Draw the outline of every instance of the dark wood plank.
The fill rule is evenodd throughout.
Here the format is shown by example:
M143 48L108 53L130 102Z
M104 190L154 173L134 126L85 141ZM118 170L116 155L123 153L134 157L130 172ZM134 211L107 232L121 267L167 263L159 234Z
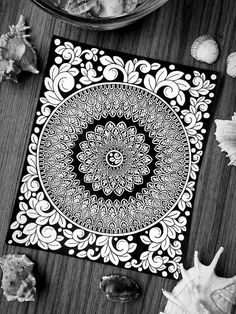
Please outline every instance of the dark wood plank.
M32 39L38 51L40 72L38 76L26 75L20 85L5 81L0 87L0 145L1 149L0 166L0 203L1 209L0 232L0 255L8 253L25 253L37 263L36 272L38 280L38 296L36 301L26 304L14 302L8 303L0 291L0 312L5 314L43 314L71 314L75 313L94 314L156 314L163 309L166 301L161 292L161 288L171 290L177 282L136 272L35 250L18 247L8 246L4 243L23 163L41 86L49 48L51 36L55 34L85 43L134 54L215 70L220 72L221 76L214 118L229 119L236 110L236 81L225 75L226 59L229 53L236 50L236 0L207 0L203 1L183 0L169 0L167 4L141 21L124 29L107 32L99 32L82 30L47 14L27 0L0 0L0 34L6 32L8 27L16 22L21 13L32 27ZM202 261L208 264L221 244L226 248L216 271L222 276L231 276L236 274L236 235L235 231L236 213L235 209L236 199L236 167L227 167L228 159L218 149L214 134L216 125L212 124L211 130L199 178L193 213L186 265L191 267L194 250L198 248ZM98 288L101 276L110 273L122 273L130 276L139 282L143 292L141 297L133 303L125 305L110 303L102 295ZM190 47L193 40L204 33L211 34L218 40L221 50L220 59L213 65L200 64L191 58Z

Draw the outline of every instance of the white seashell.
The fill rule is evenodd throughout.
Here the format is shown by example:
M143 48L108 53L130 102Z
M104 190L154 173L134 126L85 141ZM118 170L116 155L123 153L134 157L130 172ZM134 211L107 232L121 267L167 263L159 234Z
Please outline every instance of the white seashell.
M236 276L229 278L217 277L214 271L219 258L223 251L222 246L216 254L212 262L209 266L206 266L199 261L198 257L198 253L196 250L194 257L194 266L188 270L185 270L181 264L181 273L183 278L175 287L171 293L163 290L163 294L167 297L168 301L164 311L159 314L231 314L235 303L236 289Z
M203 35L199 37L193 42L193 43L191 47L191 53L192 57L198 61L203 62L210 64L214 63L218 58L219 54L219 50L218 45L214 39L211 36L207 35Z
M7 299L7 301L11 301L18 300L19 302L30 301L34 301L36 290L35 286L36 284L36 280L32 274L32 270L34 265L25 255L20 255L10 254L4 256L0 258L0 265L2 269L3 273L2 280L2 288Z
M228 56L227 61L227 71L226 71L228 75L234 78L236 78L236 52L233 52Z
M234 115L231 120L215 120L216 126L216 133L215 133L217 141L220 143L219 146L221 149L221 151L226 152L228 157L230 158L230 162L229 165L233 165L236 166L236 113L234 113Z
M40 72L36 69L37 57L35 51L32 46L27 40L26 38L30 36L25 34L26 30L30 27L26 27L25 24L24 17L21 15L17 24L10 26L10 32L3 34L0 38L0 82L7 79L10 79L17 83L17 78L18 74L22 71L27 71L36 74Z

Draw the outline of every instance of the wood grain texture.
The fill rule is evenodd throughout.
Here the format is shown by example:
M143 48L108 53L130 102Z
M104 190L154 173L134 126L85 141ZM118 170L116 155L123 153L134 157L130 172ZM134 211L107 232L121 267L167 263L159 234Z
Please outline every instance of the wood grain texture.
M20 14L25 16L28 24L32 26L31 35L38 51L40 72L38 76L26 75L19 85L5 81L0 87L0 196L0 255L11 253L26 253L36 264L36 273L38 280L38 295L36 301L25 304L14 302L8 303L0 291L0 313L10 314L158 314L164 307L166 301L161 292L161 288L171 290L177 282L145 274L46 252L12 246L8 246L4 243L19 182L23 163L30 134L47 59L51 36L55 34L85 43L128 53L219 71L221 74L214 118L229 119L236 110L236 81L225 75L226 59L229 53L236 50L236 0L169 0L163 7L137 23L124 29L107 32L99 32L83 30L52 17L27 0L0 0L0 34L6 32L9 25L15 24ZM191 267L194 249L199 250L201 260L208 264L221 244L226 249L217 268L217 274L228 277L236 274L236 167L227 167L228 160L218 147L214 136L215 126L213 122L201 169L193 211L186 266ZM133 303L123 305L107 302L98 289L100 278L108 273L117 273L129 275L140 283L143 292L141 297ZM193 40L204 33L211 34L218 40L221 50L220 59L213 65L199 64L190 57L190 47Z

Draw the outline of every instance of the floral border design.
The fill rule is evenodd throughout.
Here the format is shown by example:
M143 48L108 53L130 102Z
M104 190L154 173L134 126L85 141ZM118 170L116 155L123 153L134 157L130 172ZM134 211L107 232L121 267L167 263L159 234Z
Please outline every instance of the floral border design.
M51 46L51 54L54 59L49 63L40 99L34 126L30 141L24 173L21 183L16 204L16 211L13 215L7 240L9 244L17 244L55 251L64 254L138 270L176 279L179 279L179 265L183 257L182 247L186 237L187 226L191 213L195 188L207 133L206 126L210 117L209 110L214 97L215 82L217 78L214 72L200 71L189 68L177 69L182 66L160 62L153 62L144 58L132 57L127 55L119 56L112 52L71 42L62 38L54 37ZM99 235L74 226L61 214L53 208L41 188L37 167L37 149L41 130L55 108L68 96L86 86L96 84L100 82L121 82L141 86L160 96L167 101L182 121L188 137L191 148L191 161L190 178L176 208L165 216L153 227L139 234L118 237Z

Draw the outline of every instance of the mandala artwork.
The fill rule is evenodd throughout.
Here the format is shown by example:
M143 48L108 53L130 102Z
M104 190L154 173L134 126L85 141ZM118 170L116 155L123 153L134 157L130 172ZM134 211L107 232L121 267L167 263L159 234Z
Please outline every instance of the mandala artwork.
M183 260L187 245L187 237L197 179L208 132L217 77L215 73L108 51L55 37L52 41L50 55L29 145L25 164L7 239L7 243L52 251L77 257L177 279L179 275L179 265Z

